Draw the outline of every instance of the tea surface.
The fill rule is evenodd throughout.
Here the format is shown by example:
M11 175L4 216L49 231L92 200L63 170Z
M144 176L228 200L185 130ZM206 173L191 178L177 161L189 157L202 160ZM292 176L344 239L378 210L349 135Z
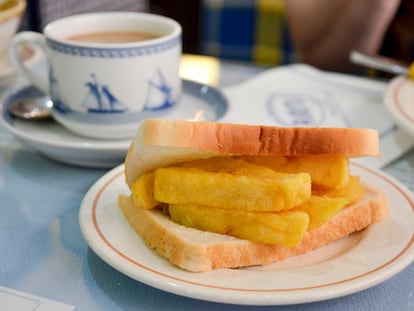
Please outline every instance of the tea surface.
M159 36L149 33L134 31L115 31L111 32L107 31L108 32L99 32L79 34L67 37L68 40L73 41L83 42L104 43L121 43L136 42L153 39Z

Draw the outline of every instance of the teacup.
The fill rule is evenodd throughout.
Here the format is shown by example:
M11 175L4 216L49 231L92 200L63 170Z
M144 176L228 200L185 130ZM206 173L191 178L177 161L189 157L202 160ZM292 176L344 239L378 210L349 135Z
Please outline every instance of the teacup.
M46 25L42 34L33 32L20 32L14 37L9 48L9 56L11 64L42 92L49 94L53 103L53 118L69 130L77 134L94 138L108 139L127 138L134 135L140 121L148 117L161 117L175 107L181 93L181 80L179 76L179 67L181 52L181 27L176 21L163 16L146 13L124 12L102 12L64 17ZM48 57L49 77L45 78L24 67L17 57L17 47L24 43L39 45Z
M4 63L7 58L7 49L20 23L23 14L26 7L26 0L0 0L0 60L5 60L0 63Z

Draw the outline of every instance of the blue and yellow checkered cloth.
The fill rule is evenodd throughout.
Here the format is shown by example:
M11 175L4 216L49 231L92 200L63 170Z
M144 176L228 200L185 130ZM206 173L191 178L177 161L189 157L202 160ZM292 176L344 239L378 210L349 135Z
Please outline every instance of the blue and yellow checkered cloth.
M203 0L202 11L202 52L207 55L228 59L253 62L258 64L277 65L290 63L295 59L286 21L284 11L283 0Z

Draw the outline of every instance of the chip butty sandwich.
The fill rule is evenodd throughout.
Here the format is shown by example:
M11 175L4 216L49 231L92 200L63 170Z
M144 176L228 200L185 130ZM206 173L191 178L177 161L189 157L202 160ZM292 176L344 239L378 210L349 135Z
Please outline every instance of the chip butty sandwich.
M382 191L362 183L359 177L350 174L349 157L379 156L379 139L376 130L353 128L294 128L220 123L216 122L196 122L149 119L142 122L126 156L124 165L126 182L131 191L130 195L119 194L118 204L129 223L149 247L178 267L191 271L198 272L221 268L234 268L273 263L295 255L303 254L350 235L386 218L388 214L386 198Z

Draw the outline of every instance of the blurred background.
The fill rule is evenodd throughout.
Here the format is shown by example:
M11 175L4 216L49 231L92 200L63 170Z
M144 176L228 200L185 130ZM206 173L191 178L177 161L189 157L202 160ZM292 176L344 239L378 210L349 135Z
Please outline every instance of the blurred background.
M371 53L373 52L409 63L414 59L414 0L334 0L311 0L307 1L295 0L153 0L29 0L25 18L21 28L40 31L46 23L62 16L86 12L119 10L152 12L171 17L178 21L183 27L183 52L189 54L199 54L213 56L222 59L250 62L261 65L280 65L300 61L310 64L321 69L345 72L355 70L348 60L349 50L356 49Z
M228 0L224 1L210 0L123 0L119 1L107 0L84 1L74 0L29 0L25 18L20 29L40 31L49 22L62 16L87 12L111 10L148 11L168 16L178 21L183 27L183 53L210 55L229 59L273 65L292 61L291 46L283 12L283 0L260 1L254 0Z

